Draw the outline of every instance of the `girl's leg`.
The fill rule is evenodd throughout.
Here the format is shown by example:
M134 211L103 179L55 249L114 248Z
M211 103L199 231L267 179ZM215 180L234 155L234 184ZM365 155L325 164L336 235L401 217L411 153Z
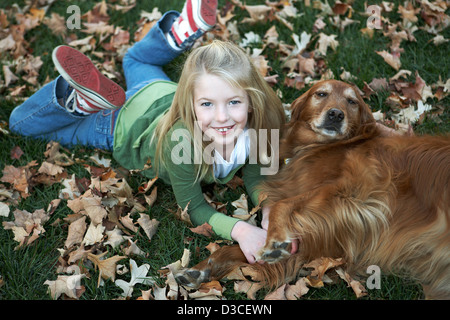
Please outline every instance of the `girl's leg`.
M174 20L180 15L175 11L168 11L145 36L142 40L136 43L128 50L123 59L123 68L127 86L127 92L126 90L127 99L147 84L157 80L165 80L170 81L169 77L164 72L162 67L184 52L171 47L165 35L170 29Z
M113 127L118 111L105 110L86 116L81 116L67 111L62 105L69 92L73 90L60 75L57 79L47 84L29 98L21 105L15 108L10 116L10 128L12 132L26 136L47 140L59 141L62 145L71 146L78 144L108 150L112 150L113 140Z
M175 11L168 11L147 34L143 39L132 46L125 55L123 61L123 66L127 87L127 99L147 84L157 80L170 80L163 70L162 67L170 62L184 51L192 46L196 39L200 38L204 33L214 27L216 20L217 0L186 0L181 14Z

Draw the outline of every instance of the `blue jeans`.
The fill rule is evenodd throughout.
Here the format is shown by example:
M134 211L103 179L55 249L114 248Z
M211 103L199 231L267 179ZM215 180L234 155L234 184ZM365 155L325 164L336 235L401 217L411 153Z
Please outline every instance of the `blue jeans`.
M60 76L43 87L30 97L21 105L15 108L10 115L10 130L15 133L39 139L58 141L64 146L82 145L112 151L113 147L113 141L114 125L120 109L114 110L105 110L86 116L73 115L57 102L62 99L68 88L68 83ZM125 55L122 63L127 87L126 98L128 99L147 84L157 80L170 80L161 68L178 56L182 52L171 48L163 34L169 30L173 22L180 14L175 11L170 11L165 14L143 39L132 46Z

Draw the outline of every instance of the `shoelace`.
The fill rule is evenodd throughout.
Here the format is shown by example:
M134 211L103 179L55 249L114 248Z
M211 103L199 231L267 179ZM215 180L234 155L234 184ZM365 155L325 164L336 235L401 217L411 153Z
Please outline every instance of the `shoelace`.
M71 93L70 93L65 102L65 104L64 106L67 111L71 113L75 112L76 105L75 107L75 105L77 97L77 94L75 89L72 89Z

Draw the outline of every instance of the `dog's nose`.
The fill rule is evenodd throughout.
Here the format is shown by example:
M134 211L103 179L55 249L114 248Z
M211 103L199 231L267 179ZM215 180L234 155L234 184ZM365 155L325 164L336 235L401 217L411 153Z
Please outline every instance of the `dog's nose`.
M335 108L333 108L329 110L327 116L328 114L328 119L333 122L341 122L345 117L344 113L340 110Z

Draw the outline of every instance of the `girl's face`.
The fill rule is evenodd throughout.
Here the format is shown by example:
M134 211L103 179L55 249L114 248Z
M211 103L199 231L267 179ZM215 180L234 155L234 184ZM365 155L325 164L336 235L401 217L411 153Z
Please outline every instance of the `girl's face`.
M246 126L248 118L249 108L249 102L247 94L244 90L230 86L228 83L217 76L205 73L199 77L194 90L194 110L198 121L202 131L208 138L214 141L215 149L225 157L224 153L230 154L234 146L235 141Z

